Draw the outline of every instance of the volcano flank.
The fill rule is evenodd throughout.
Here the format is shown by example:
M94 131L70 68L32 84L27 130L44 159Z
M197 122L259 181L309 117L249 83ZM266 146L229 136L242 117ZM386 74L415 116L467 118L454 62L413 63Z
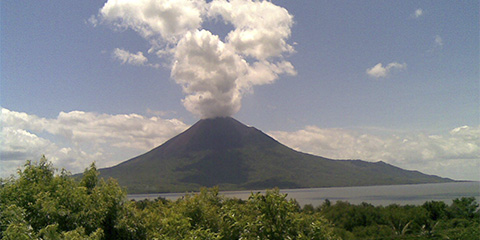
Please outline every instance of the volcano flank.
M100 176L104 178L112 177L117 179L120 185L126 186L129 193L179 192L196 191L203 187L219 186L221 190L244 190L263 189L276 187L283 188L305 188L376 185L406 184L448 182L453 180L436 176L428 175L415 171L409 171L381 162L374 163L358 160L334 160L299 152L289 148L270 137L254 127L249 127L230 117L223 118L205 119L199 121L187 130L148 152L109 168L100 169Z

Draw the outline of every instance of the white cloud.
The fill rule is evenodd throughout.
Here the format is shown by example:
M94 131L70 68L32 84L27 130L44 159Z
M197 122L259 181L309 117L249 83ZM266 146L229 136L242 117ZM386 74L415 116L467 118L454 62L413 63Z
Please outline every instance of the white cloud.
M413 17L416 18L418 18L422 16L423 14L423 10L420 8L418 8L418 10L417 8L413 14Z
M73 172L81 171L95 160L99 167L105 167L126 160L124 154L140 153L159 145L189 127L178 119L164 119L157 117L148 118L137 114L124 114L112 115L78 111L62 112L55 118L47 119L2 108L0 117L1 131L1 141L0 152L2 167L2 176L7 176L15 171L16 167L21 166L26 159L37 160L44 154L59 167L64 167ZM4 169L9 167L8 171Z
M204 1L171 0L111 1L107 2L100 11L99 17L105 22L121 28L131 28L151 43L149 52L156 52L159 57L171 61L171 75L182 88L186 96L182 101L187 110L202 118L208 118L220 116L230 116L238 112L241 106L241 99L244 94L253 92L253 86L273 83L282 74L296 75L293 65L283 59L283 54L294 52L293 47L285 41L290 37L293 18L285 9L267 1L233 0L232 1L214 0L208 3ZM221 39L218 35L202 28L202 23L206 20L216 21L221 18L229 26L234 26L225 39ZM133 54L117 48L117 58L124 63L143 65L147 60L141 53Z
M77 172L82 170L90 163L94 161L102 160L101 156L104 155L100 152L96 152L89 154L78 148L62 147L47 139L41 137L28 131L22 129L18 129L14 127L2 127L0 134L2 139L0 142L0 177L7 177L14 174L16 169L22 166L26 160L30 160L37 161L43 154L58 168L63 168Z
M229 116L239 110L241 97L240 93L236 85L236 80L239 76L247 74L249 65L230 47L219 40L218 36L212 34L207 30L188 32L183 39L179 42L175 52L175 62L172 68L172 75L176 82L181 85L187 96L183 101L184 105L190 112L204 117L225 116Z
M1 108L0 123L0 177L5 177L15 173L16 169L24 164L26 159L37 160L44 154L58 167L74 172L80 172L95 160L99 167L111 166L147 151L185 130L188 126L178 119L165 119L157 117L147 117L136 114L121 114L113 115L79 111L61 112L56 118L45 118ZM403 168L418 170L425 173L460 179L480 180L478 170L480 166L480 126L463 126L438 134L430 134L422 132L398 132L363 129L364 130L332 129L323 129L316 126L309 126L294 132L276 131L268 132L271 136L290 147L300 151L335 159L360 159L368 161L383 161Z
M186 32L199 28L202 22L202 13L206 2L198 0L165 0L161 1L151 0L140 0L130 1L126 0L116 1L111 1L106 2L100 11L100 15L103 20L112 24L120 28L130 28L136 31L142 36L146 38L154 38L158 40L158 35L167 42L177 42Z
M203 118L207 118L221 116L231 116L240 109L242 94L250 91L252 86L268 84L272 83L277 79L279 74L286 72L290 74L295 74L293 67L289 62L272 63L265 61L259 61L252 64L247 63L234 49L231 45L223 43L217 36L205 30L187 33L183 39L179 42L175 52L175 62L172 68L172 75L176 82L182 86L183 90L188 96L182 101L187 110Z
M29 129L35 131L41 131L49 122L44 118L40 118L34 115L30 115L26 113L11 111L7 109L0 107L1 111L0 112L0 119L1 127L15 126L15 128L20 129Z
M148 61L148 59L140 51L135 54L130 52L123 49L116 48L113 52L113 57L118 60L123 64L128 63L126 64L137 65L145 65Z
M41 154L41 151L45 150L50 151L57 148L52 143L46 139L41 138L34 134L22 129L18 129L10 127L2 127L1 132L2 137L0 146L1 162L22 159L26 159L30 156L34 154Z
M407 66L406 63L401 64L396 62L391 62L393 63L389 63L386 67L383 67L382 63L379 63L377 64L373 67L366 70L366 73L371 76L377 78L387 77L391 71L395 69L400 70L406 69Z
M245 55L254 57L258 59L265 59L270 57L279 56L284 52L293 52L293 47L286 43L285 39L289 37L291 33L291 27L293 23L293 16L289 14L287 10L281 7L275 5L267 1L255 1L235 0L229 1L215 0L210 4L209 15L214 17L220 15L226 23L232 23L236 28L227 35L227 42L234 46L237 51Z
M307 126L307 128L294 132L275 131L268 133L279 141L297 150L334 159L360 159L370 161L383 161L403 168L417 170L425 173L460 179L480 180L478 170L480 166L480 126L476 127L464 126L439 135L420 133L373 134L369 133L343 129L322 129L315 126Z

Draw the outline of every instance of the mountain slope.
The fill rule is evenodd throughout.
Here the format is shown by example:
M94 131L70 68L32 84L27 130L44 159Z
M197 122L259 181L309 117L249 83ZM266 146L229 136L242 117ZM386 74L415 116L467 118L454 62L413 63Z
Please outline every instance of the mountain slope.
M221 190L262 189L275 187L286 188L300 188L398 184L442 182L453 180L423 174L416 171L407 171L382 162L373 163L357 160L333 160L298 152L287 147L255 128L246 126L234 119L227 117L201 120L185 131L156 148L146 153L131 159L111 168L100 169L101 177L112 177L118 179L120 184L126 186L130 193L163 192L178 192L198 190L202 186L220 186Z

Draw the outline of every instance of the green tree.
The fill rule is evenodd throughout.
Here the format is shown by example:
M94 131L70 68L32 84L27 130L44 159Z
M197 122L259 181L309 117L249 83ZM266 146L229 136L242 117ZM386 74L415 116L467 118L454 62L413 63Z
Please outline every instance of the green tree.
M386 222L392 229L396 235L404 236L410 234L418 234L427 218L427 211L421 207L409 205L404 206L400 206L396 204L392 204L384 208L384 211Z
M451 205L448 209L449 214L451 218L455 218L476 219L478 222L478 218L480 217L478 206L479 208L479 205L474 197L464 197L460 198L454 199Z
M94 165L87 169L85 177L79 182L75 181L67 171L63 170L58 174L56 170L44 156L37 162L27 161L23 169L18 171L18 178L3 181L0 190L0 203L1 217L0 236L6 239L38 238L47 239L70 239L79 237L85 239L115 239L116 233L115 225L122 209L126 194L124 190L113 180L103 181L96 181L97 172Z
M428 216L431 220L435 221L446 218L447 213L447 204L441 201L427 201L421 206L428 212Z
M267 190L265 196L259 193L251 195L246 206L250 209L251 213L245 227L242 237L244 236L248 239L336 239L333 230L326 220L319 215L313 216L309 216L301 214L300 209L296 201L286 199L287 195L279 193L277 188L272 190Z
M32 228L25 219L25 210L15 205L8 205L0 204L1 211L0 216L0 237L3 239L33 239L34 233Z
M88 195L89 194L91 194L93 190L97 185L99 181L98 175L99 177L99 173L97 170L95 163L92 163L89 168L85 169L83 176L80 182L80 186L86 187Z

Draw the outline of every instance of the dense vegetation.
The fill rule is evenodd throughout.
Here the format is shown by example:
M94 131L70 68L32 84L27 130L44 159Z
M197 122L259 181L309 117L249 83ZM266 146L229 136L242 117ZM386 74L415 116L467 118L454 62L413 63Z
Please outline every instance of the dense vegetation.
M442 202L430 201L420 206L408 206L391 205L384 207L376 207L369 204L352 205L346 202L331 203L327 200L320 206L307 205L302 208L293 200L288 200L286 195L276 190L269 190L264 194L252 194L248 200L231 199L218 194L218 189L203 189L200 193L186 196L175 201L170 201L163 199L136 201L127 200L125 191L112 179L105 181L98 178L98 172L93 163L84 173L82 179L76 180L67 172L63 170L58 173L46 159L42 158L38 163L27 162L17 178L2 180L0 190L0 238L5 239L477 239L480 235L480 213L475 198L467 198L455 199L450 206Z

